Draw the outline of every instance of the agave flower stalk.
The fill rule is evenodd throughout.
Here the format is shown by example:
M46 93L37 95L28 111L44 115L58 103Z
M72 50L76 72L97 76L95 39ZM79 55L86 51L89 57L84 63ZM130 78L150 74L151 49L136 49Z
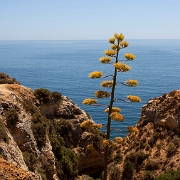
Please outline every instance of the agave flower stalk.
M100 57L99 61L104 64L108 64L113 65L114 71L112 75L109 75L103 76L103 72L99 71L94 71L89 74L90 79L91 78L105 78L112 77L112 79L110 80L103 81L100 85L104 88L108 88L108 91L110 88L110 92L102 90L99 90L95 92L95 98L110 98L109 102L105 111L108 115L106 127L107 127L106 136L106 138L102 141L102 145L104 148L105 153L104 158L104 180L107 180L107 176L108 172L107 171L109 152L109 147L113 146L113 142L118 143L120 143L124 140L120 137L116 137L112 142L110 138L111 128L111 120L120 121L120 122L124 121L124 116L120 113L121 109L117 107L114 107L113 104L116 100L119 100L125 102L140 102L141 100L138 96L132 95L127 96L127 100L116 98L115 97L115 90L117 85L120 84L125 85L123 86L135 87L138 85L138 81L133 79L128 80L124 82L117 82L117 74L120 72L126 72L130 70L130 66L125 64L124 62L120 62L119 58L119 54L120 50L125 48L129 46L129 43L126 41L124 41L124 36L121 32L120 34L116 33L115 32L114 37L113 37L109 39L110 47L110 49L105 50L104 53L107 56ZM93 98L88 98L83 101L83 104L91 105L96 106L103 106L107 104L101 104L97 103L97 100ZM82 127L101 128L102 126L98 124L94 124L88 121L83 124L82 123ZM126 60L124 61L131 61L135 59L135 55L131 53L125 53L124 56ZM129 132L138 132L138 129L135 127L128 127ZM88 148L92 149L94 147L88 146Z

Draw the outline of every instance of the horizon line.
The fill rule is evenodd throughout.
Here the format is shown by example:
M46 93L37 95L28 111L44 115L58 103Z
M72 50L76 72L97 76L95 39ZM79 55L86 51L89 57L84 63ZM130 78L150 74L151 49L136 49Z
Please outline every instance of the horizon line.
M0 41L107 41L107 39L6 39L4 40L0 39ZM134 39L136 38L130 38L126 40L128 40L180 40L180 38L176 39L172 38L172 39L171 38L167 39L163 38L142 38L136 39L138 38Z

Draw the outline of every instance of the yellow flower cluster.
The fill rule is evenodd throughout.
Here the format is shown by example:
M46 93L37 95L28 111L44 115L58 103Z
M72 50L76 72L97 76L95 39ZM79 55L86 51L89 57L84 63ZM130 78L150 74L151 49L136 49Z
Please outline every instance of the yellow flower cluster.
M105 56L107 57L102 57L99 59L101 63L108 63L113 59L111 57Z
M105 138L102 142L102 146L104 147L113 145L112 144L112 142L110 140L106 139Z
M81 128L91 128L93 124L94 123L90 120L85 120L87 121L83 121L80 125Z
M96 99L88 98L86 99L84 99L82 103L84 104L91 105L97 103L97 100Z
M123 41L124 37L125 36L121 33L119 34L115 33L114 36L117 40L122 41Z
M135 55L130 53L127 53L124 55L127 60L134 60L136 56Z
M113 56L117 53L116 52L115 50L105 50L104 54L106 54L108 56Z
M91 151L95 151L93 145L94 144L90 144L86 146L86 150Z
M123 48L128 47L129 43L126 41L121 42L120 44Z
M139 131L137 127L129 126L127 128L129 132L133 132L138 133Z
M102 72L98 71L93 71L95 72L91 72L89 75L90 78L99 78L104 74Z
M87 120L83 122L80 124L81 129L82 128L93 129L94 128L98 129L102 128L102 125L100 124L96 124L91 121L92 120Z
M138 96L130 95L126 97L132 102L141 102L141 100Z
M110 95L110 93L105 91L100 90L95 92L95 96L98 98L108 98Z
M123 63L117 62L118 63L114 63L114 67L117 68L118 71L121 72L125 72L130 70L131 69L130 66L127 65Z
M116 137L112 140L115 141L117 143L121 143L123 140L124 139L120 137Z
M121 48L117 45L113 44L109 47L111 47L111 49L115 50L115 51L120 49Z
M120 108L116 107L112 107L112 112L118 112L119 113L121 111ZM106 108L105 111L107 114L109 112L109 108Z
M124 120L124 119L123 115L116 112L112 112L110 115L110 116L113 120L123 122Z
M101 84L101 86L108 88L111 88L113 85L113 81L103 81Z
M93 126L92 124L93 128L100 129L102 128L102 124L93 124Z
M138 81L136 80L127 80L126 83L127 87L128 86L136 87L138 85Z
M115 40L115 38L110 38L109 41L111 44L114 44Z

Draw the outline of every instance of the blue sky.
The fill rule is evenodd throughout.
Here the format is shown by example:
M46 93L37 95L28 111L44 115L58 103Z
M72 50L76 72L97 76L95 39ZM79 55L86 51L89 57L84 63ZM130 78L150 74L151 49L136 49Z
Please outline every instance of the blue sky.
M180 0L105 0L0 0L0 40L99 40L103 39L105 40L112 36L115 32L119 33L122 32L127 39L180 39Z

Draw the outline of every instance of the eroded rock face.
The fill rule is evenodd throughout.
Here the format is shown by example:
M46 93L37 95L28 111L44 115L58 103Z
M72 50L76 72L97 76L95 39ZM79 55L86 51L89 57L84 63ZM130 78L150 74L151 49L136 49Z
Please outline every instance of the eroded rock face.
M157 125L167 127L178 130L180 129L180 90L175 90L177 91L173 91L168 94L164 94L164 95L157 98L154 98L148 101L148 102L142 109L142 114L141 116L148 121L155 123Z
M78 169L81 173L84 170L88 169L88 173L92 173L100 170L103 166L103 156L98 156L101 150L97 146L96 151L91 152L86 150L87 144L98 144L100 140L91 132L86 132L86 130L81 128L80 125L84 120L90 119L93 121L90 116L86 114L86 112L82 110L76 105L66 96L62 96L60 100L54 102L46 103L40 103L36 98L32 89L22 86L18 84L0 84L0 121L5 125L4 131L7 135L7 138L3 137L3 134L0 134L0 154L4 159L8 163L12 163L16 167L21 168L25 173L30 173L32 177L36 180L41 179L40 175L34 168L33 164L34 156L39 167L38 168L42 169L45 167L49 170L45 173L48 180L54 180L59 179L56 173L56 168L55 156L53 152L53 148L50 139L48 130L44 136L45 142L41 147L38 146L38 142L32 128L33 121L32 120L34 111L38 111L44 116L50 119L57 126L59 122L64 121L59 127L59 134L64 138L65 146L68 148L74 149L75 153L79 156ZM27 165L27 158L28 153L32 155L28 161L32 160L31 165ZM14 109L16 113L8 115L7 114L10 109ZM18 116L17 122L13 122ZM53 172L48 172L51 170ZM30 166L30 169L27 167ZM8 121L12 121L11 123ZM103 136L102 134L99 136Z
M123 141L115 151L114 151L112 156L114 161L109 165L109 171L108 173L109 179L113 179L115 173L117 179L154 179L166 171L170 169L177 171L180 166L180 101L180 91L177 90L153 99L149 100L147 104L143 106L141 115L139 120L135 126L138 128L138 131L129 133L123 140Z

